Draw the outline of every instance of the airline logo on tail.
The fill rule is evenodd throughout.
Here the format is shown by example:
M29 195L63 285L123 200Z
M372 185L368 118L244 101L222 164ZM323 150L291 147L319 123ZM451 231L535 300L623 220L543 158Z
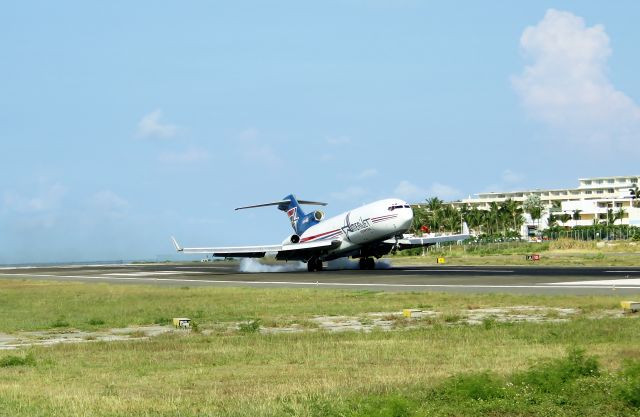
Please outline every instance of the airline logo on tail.
M296 227L298 219L297 211L297 207L293 207L287 211L287 214L291 222L292 226L295 229L293 230L297 230Z

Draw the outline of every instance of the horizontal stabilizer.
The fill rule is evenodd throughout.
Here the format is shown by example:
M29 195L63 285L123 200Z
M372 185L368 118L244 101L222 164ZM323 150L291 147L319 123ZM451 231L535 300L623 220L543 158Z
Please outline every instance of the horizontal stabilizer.
M292 201L288 199L284 199L278 201L260 204L246 206L235 208L235 210L240 210L245 209L263 207L270 206L274 206L287 205ZM311 205L318 205L325 206L328 204L323 202L318 202L306 200L297 200L298 204Z
M178 243L174 237L172 236L171 238L173 242L175 248L177 252L182 252L183 250Z

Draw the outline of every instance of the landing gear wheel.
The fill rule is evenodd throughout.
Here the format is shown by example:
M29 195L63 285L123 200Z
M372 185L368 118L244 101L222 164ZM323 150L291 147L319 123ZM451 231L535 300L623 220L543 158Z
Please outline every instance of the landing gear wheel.
M321 271L323 270L323 263L321 259L317 258L312 258L307 262L307 266L308 272Z
M360 258L359 262L359 266L361 270L371 270L375 269L375 260L372 258Z

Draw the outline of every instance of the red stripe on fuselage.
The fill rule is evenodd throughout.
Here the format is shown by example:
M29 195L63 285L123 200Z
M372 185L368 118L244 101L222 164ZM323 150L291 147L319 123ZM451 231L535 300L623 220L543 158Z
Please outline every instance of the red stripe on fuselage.
M301 239L301 242L305 242L314 239L324 236L329 235L336 232L340 231L340 229L336 229L331 231L322 233L317 235L306 237Z

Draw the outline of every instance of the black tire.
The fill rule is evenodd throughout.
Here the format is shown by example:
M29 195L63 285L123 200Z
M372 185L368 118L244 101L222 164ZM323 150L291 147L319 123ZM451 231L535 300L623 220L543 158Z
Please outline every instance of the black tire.
M314 272L316 269L316 260L315 258L311 258L307 263L307 266L308 272Z
M315 270L319 272L322 271L323 271L323 263L321 259L316 259Z
M375 268L375 262L374 258L367 258L367 270L374 270Z
M365 270L369 269L369 258L360 258L359 261L359 267L361 270Z

